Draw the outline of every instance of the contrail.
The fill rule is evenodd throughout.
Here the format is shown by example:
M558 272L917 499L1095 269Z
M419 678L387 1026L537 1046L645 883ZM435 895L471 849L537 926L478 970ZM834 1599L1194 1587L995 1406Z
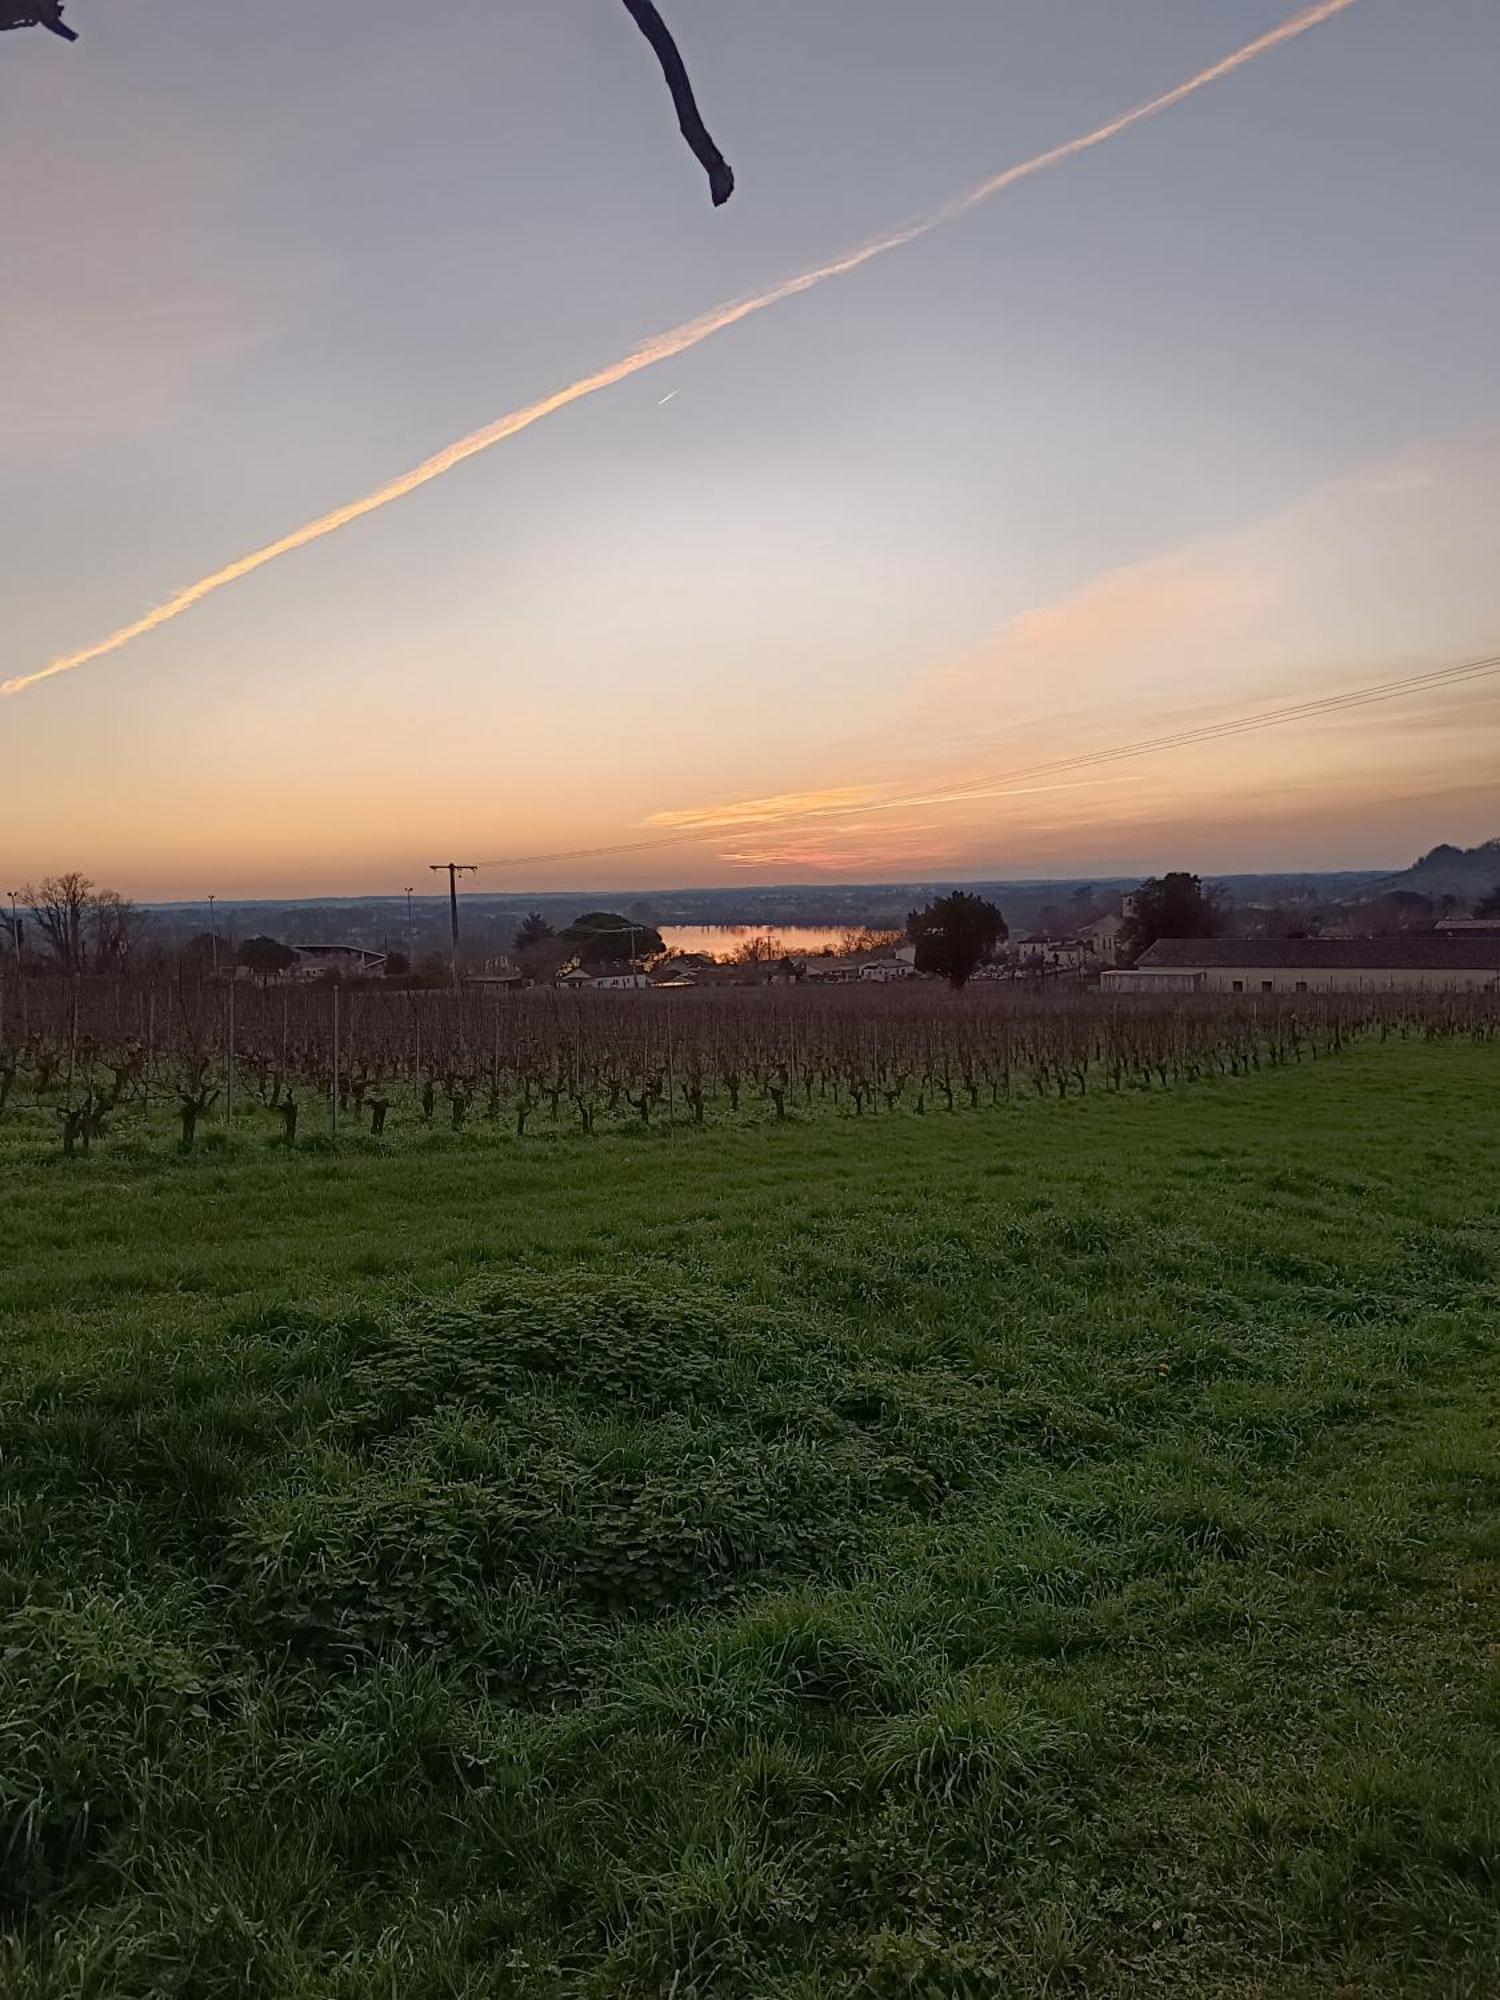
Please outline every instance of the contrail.
M1168 90L1084 133L1003 171L914 220L876 236L855 249L750 296L720 306L669 331L651 337L622 358L457 440L406 472L204 576L147 613L86 648L59 657L38 670L0 683L0 695L10 696L120 650L175 619L212 594L406 496L560 410L702 344L717 333L922 238L1020 183L1104 144L1175 106L1276 48L1351 9L1358 0L1317 0L1290 19Z

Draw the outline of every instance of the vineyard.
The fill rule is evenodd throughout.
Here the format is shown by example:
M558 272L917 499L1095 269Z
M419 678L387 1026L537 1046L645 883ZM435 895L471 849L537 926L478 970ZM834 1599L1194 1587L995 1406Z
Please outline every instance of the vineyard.
M59 1139L65 1153L172 1127L184 1151L216 1132L300 1142L394 1137L419 1130L600 1133L613 1128L834 1114L857 1118L983 1110L1021 1099L1143 1089L1318 1059L1364 1037L1489 1037L1500 1019L1493 995L1103 996L1092 990L908 987L603 994L415 990L111 980L13 982L0 997L0 1109Z

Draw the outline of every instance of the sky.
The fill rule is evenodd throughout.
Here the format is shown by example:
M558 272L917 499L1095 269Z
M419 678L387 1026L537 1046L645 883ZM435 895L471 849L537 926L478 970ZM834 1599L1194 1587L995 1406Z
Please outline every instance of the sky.
M127 647L0 699L0 865L16 883L72 866L143 899L391 893L447 858L485 862L484 889L1396 866L1431 844L1500 834L1500 674L1132 758L1086 761L1105 751L1500 653L1500 127L1491 112L1500 30L1495 0L1364 0L1159 115L907 244L564 408L408 497L258 571ZM1173 86L1299 11L1293 0L931 0L917 28L908 0L662 0L739 191L714 211L648 51L617 0L453 0L439 12L373 0L201 10L179 0L69 0L75 47L35 30L0 36L0 681L87 647L205 574L696 316L822 263Z

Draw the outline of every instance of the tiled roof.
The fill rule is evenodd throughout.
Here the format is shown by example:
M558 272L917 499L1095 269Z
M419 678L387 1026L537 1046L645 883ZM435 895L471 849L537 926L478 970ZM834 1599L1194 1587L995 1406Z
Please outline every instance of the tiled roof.
M1139 962L1145 969L1247 969L1408 971L1500 971L1500 936L1482 937L1432 933L1416 933L1378 939L1162 939L1148 949Z

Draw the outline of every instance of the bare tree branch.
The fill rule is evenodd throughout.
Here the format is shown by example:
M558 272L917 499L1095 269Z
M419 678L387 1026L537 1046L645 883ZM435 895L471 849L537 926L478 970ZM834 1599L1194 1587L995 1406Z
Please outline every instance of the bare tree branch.
M623 0L626 7L657 56L674 103L681 132L708 175L714 206L724 205L734 191L734 174L704 125L685 66L676 45L653 0Z
M42 26L52 33L70 42L79 40L76 32L64 24L62 16L64 10L60 0L9 0L9 4L0 4L0 30L36 25Z

